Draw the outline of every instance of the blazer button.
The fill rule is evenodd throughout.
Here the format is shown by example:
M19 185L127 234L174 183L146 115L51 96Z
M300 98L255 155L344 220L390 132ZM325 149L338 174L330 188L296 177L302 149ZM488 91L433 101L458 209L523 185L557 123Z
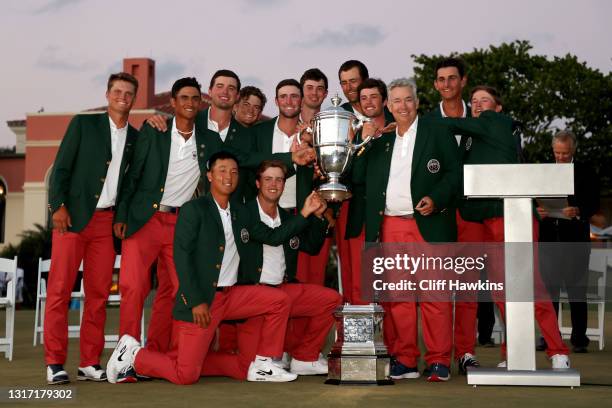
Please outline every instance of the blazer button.
M383 211L379 211L379 215L383 216L381 215L383 215Z
M213 287L217 287L217 282L215 281L213 281L212 284Z
M100 196L97 194L94 196L96 199L99 199Z
M164 188L163 187L159 190L163 193L164 192Z
M106 165L109 166L111 162L110 160L106 162Z
M99 179L101 180L100 181L103 183L105 182L105 178L103 177Z
M224 246L219 246L219 250L220 252L224 251Z
M158 204L156 203L154 203L153 206L153 208L157 209L158 208Z
M216 264L216 269L220 269L221 267L221 265L220 264Z
M257 271L260 272L262 271L262 268L258 267L260 268L257 268Z
M383 190L382 195L385 196L386 194L385 190L384 192Z

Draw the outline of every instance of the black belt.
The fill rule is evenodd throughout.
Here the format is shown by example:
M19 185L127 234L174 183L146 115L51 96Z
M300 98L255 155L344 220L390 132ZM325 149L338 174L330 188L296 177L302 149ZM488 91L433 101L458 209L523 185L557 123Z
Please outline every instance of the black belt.
M262 283L258 283L258 285L266 286L276 288L278 288L282 285L280 284L275 284L277 285L272 284Z
M175 214L179 212L180 207L173 207L160 204L158 210L160 212L169 213L173 213Z
M95 211L98 212L111 211L115 211L115 206L109 206L111 207L101 208L96 208Z

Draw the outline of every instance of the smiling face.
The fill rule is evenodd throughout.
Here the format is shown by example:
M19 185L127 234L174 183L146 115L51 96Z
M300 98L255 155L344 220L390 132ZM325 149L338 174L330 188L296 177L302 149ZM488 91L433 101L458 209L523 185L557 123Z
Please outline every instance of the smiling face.
M135 89L134 85L126 81L120 80L115 80L112 84L110 89L106 93L106 97L108 104L108 110L122 115L128 114L132 107L135 99Z
M348 70L340 72L340 84L342 89L345 96L351 104L357 103L359 100L358 89L359 85L364 81L360 74L358 67L354 67Z
M242 124L247 127L252 125L259 120L262 112L262 102L260 98L254 95L249 95L249 96L240 100L234 107L235 115L236 120Z
M276 99L275 97L275 102L279 109L279 115L288 118L296 118L300 113L302 99L299 87L292 85L285 85L278 89Z
M445 100L453 100L460 99L462 91L467 82L467 77L465 76L461 79L458 68L454 67L443 67L438 69L434 85L435 89L439 92L442 99Z
M218 76L215 80L212 87L209 90L209 95L211 98L211 102L213 106L219 109L224 110L232 109L238 98L238 83L235 78L223 76Z
M405 86L400 86L391 89L387 106L389 110L398 124L411 125L414 121L417 115L417 111L419 104L418 100L413 93L412 88Z
M324 80L319 80L317 81L308 79L304 83L303 88L304 96L303 100L303 104L312 109L320 109L322 103L327 96L328 92L325 86Z
M562 141L558 140L553 143L552 147L556 163L571 163L573 160L573 156L575 152L575 148L572 146L572 142L568 140L569 141Z
M500 112L502 109L502 105L498 104L493 96L489 93L483 90L479 90L473 93L471 101L471 112L473 117L479 117L482 112L488 110L493 110L496 112Z
M171 98L171 104L174 109L176 117L189 120L193 120L198 113L201 102L201 95L198 89L190 86L187 86L182 88L177 92L175 97Z
M217 159L214 163L212 168L207 173L207 177L210 183L210 189L212 194L227 197L231 195L236 189L238 182L238 165L234 159Z
M383 108L386 101L384 100L378 88L374 87L375 88L365 88L361 90L359 97L360 104L364 115L370 118L380 117L383 113Z
M256 185L259 191L258 196L265 201L277 204L284 190L285 182L285 176L283 170L278 167L270 167L261 173L259 178L256 182Z

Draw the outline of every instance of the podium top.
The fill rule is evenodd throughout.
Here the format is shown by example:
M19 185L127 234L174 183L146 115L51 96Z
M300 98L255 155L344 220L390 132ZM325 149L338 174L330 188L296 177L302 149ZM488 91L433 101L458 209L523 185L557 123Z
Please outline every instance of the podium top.
M464 196L473 198L536 197L562 197L574 194L574 175L573 164L506 164L464 165Z

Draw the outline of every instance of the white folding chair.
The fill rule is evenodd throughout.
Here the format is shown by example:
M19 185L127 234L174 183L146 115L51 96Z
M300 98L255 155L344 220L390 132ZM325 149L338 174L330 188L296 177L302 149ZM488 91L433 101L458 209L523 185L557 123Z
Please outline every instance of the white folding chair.
M33 342L33 346L36 346L38 341L42 344L44 343L44 319L47 296L47 284L48 274L50 270L51 260L43 260L39 258L37 285L37 294ZM68 334L69 338L78 338L80 335L80 325L82 321L85 295L84 292L83 279L80 280L80 290L71 292L71 302L76 299L79 303L79 325L68 325ZM83 267L82 261L79 269L82 273Z
M6 358L10 361L12 361L14 338L15 307L17 274L17 258L16 256L12 259L0 258L0 273L2 273L4 282L6 283L6 296L0 296L0 306L4 308L6 312L5 329L5 337L0 337L0 352L4 352Z
M119 336L118 334L105 334L105 348L115 348L118 342ZM145 325L144 308L143 313L141 319L141 333L140 344L144 347L146 340L145 329ZM107 304L110 305L120 305L121 299L120 293L112 294L109 296ZM114 269L119 271L121 263L121 255L117 255L115 258Z
M587 305L593 304L597 305L597 326L587 328L586 335L591 341L597 341L599 346L599 350L603 350L604 346L604 338L605 304L606 302L605 295L607 280L607 269L612 266L612 249L592 249L589 261L589 277L595 275L595 281L597 282L596 293L587 293ZM568 294L563 290L560 295L558 321L560 331L563 338L567 339L571 338L572 326L563 326L563 303L568 303Z

